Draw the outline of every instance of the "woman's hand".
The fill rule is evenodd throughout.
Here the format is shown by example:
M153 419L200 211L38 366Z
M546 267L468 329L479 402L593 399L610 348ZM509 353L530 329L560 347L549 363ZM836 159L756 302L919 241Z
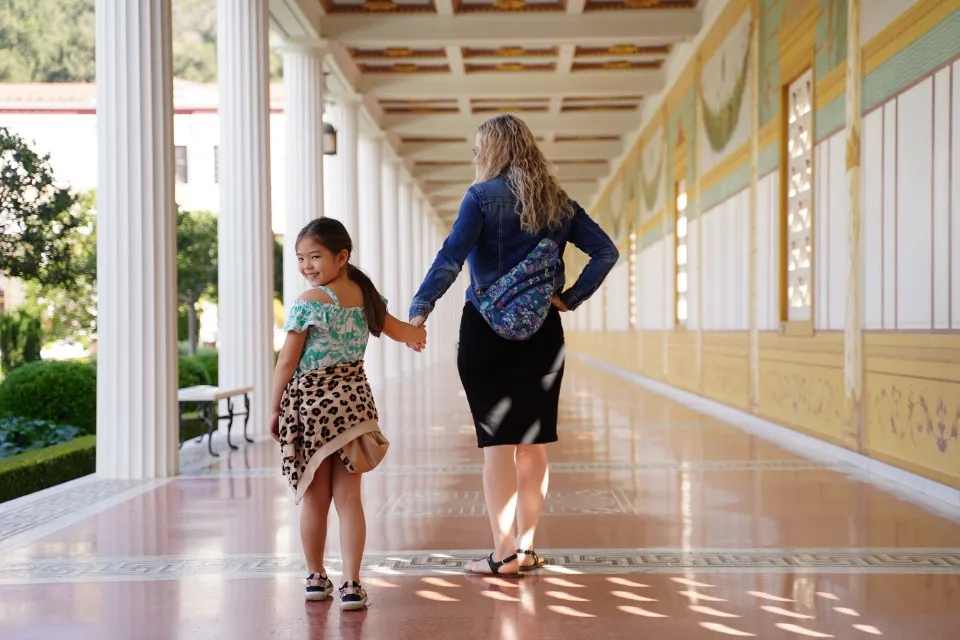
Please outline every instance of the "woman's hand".
M279 424L280 416L279 411L275 411L272 415L270 427L270 431L271 435L276 442L280 443L280 435Z
M552 296L552 305L562 312L567 312L570 310L563 301L557 296Z

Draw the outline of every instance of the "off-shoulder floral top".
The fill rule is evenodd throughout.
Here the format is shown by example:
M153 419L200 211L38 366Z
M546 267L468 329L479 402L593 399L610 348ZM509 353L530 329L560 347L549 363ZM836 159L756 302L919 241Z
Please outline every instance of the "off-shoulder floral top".
M295 375L299 376L308 371L325 369L330 366L355 362L363 359L370 334L363 307L341 307L337 297L328 287L318 286L332 299L332 303L298 300L291 308L284 326L285 331L301 332L309 330L298 367Z

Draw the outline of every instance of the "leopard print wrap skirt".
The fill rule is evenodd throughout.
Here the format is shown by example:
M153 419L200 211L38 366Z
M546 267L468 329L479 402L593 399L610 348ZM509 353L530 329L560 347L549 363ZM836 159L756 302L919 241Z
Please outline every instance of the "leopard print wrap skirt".
M362 362L330 366L322 370L310 371L294 377L287 386L281 401L279 428L282 459L282 470L299 503L310 484L316 471L325 459L335 454L351 473L364 473L377 466L386 453L389 443L379 430L377 410Z

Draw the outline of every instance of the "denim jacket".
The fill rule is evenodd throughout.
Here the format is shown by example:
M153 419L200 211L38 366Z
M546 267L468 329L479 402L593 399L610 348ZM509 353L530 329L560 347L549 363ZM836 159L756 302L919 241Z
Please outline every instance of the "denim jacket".
M464 261L468 259L472 286L468 289L467 300L478 306L475 289L483 290L493 284L521 261L543 239L549 237L558 242L561 257L568 241L590 256L590 261L574 285L564 291L565 271L562 260L556 273L555 290L569 310L575 309L597 290L619 258L618 250L610 238L587 214L579 204L573 201L574 215L565 221L561 229L545 229L535 235L522 230L517 209L518 201L511 192L503 175L492 180L471 186L463 198L455 224L411 303L410 318L430 315L436 303L454 282L462 268Z

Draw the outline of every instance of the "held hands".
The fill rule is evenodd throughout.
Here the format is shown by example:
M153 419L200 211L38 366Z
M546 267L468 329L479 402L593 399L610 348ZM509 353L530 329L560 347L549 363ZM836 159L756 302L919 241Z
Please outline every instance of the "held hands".
M409 324L413 326L415 330L411 332L412 340L406 343L407 347L416 352L421 352L426 348L427 333L424 327L427 318L421 316L417 316L411 320Z

